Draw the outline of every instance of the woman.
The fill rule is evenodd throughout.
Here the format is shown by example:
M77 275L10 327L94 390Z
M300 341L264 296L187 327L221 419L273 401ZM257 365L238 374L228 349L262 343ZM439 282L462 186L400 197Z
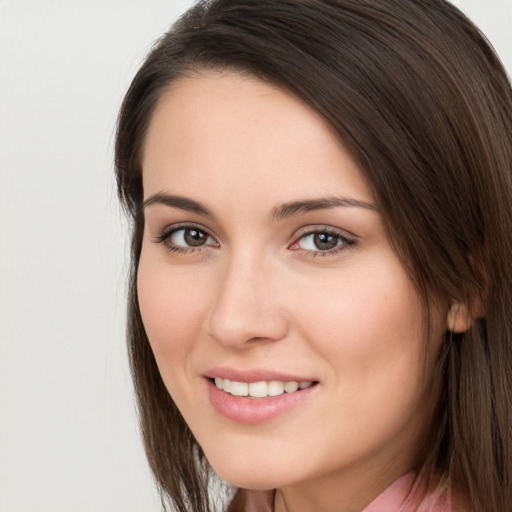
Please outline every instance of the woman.
M229 510L410 512L419 511L503 512L512 506L511 392L512 388L512 254L511 239L512 93L500 62L477 29L454 7L442 0L215 0L197 4L154 47L129 88L120 114L116 147L116 166L120 197L133 219L132 260L128 335L146 453L163 495L177 510L210 511L209 484L216 473L236 488Z

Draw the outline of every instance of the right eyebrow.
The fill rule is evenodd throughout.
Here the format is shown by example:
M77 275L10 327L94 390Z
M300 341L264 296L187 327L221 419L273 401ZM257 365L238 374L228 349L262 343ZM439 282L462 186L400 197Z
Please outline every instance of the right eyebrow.
M149 196L143 203L143 209L144 209L155 204L159 204L192 212L204 216L213 217L213 213L204 205L194 200L182 196L172 195L161 192Z

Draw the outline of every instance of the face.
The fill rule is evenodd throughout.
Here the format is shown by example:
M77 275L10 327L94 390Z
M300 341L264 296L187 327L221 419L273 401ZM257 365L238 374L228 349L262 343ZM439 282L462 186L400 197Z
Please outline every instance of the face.
M256 79L229 73L208 73L175 81L158 104L149 127L143 155L143 171L145 226L138 277L138 295L143 320L163 381L216 472L239 487L266 488L289 486L333 476L393 468L399 475L408 470L427 417L432 368L447 321L443 312L434 313L430 340L425 340L420 299L389 242L380 213L359 169L322 118L293 95Z

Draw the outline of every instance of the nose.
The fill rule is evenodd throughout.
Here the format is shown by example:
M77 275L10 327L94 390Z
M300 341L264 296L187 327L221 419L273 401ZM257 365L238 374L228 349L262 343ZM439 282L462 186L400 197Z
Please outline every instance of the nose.
M272 265L256 258L242 257L231 261L226 267L225 271L220 273L217 288L209 318L209 334L220 343L229 348L243 349L257 342L261 343L278 341L284 338L288 331L288 322L284 307L280 300L282 295L278 289L281 284L277 274L277 269L272 269Z

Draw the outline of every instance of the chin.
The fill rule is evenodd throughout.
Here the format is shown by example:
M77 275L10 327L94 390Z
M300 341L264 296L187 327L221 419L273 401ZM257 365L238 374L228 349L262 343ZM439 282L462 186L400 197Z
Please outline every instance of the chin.
M244 460L231 460L224 456L223 460L210 460L210 463L216 473L225 481L234 486L245 489L260 490L266 490L278 488L289 483L292 475L284 468L278 467L267 460L264 464L258 463L248 458Z
M271 490L284 486L280 480L266 477L261 478L261 475L253 474L239 474L235 475L234 473L230 472L223 474L219 472L218 474L223 480L236 487L244 489L257 490Z

